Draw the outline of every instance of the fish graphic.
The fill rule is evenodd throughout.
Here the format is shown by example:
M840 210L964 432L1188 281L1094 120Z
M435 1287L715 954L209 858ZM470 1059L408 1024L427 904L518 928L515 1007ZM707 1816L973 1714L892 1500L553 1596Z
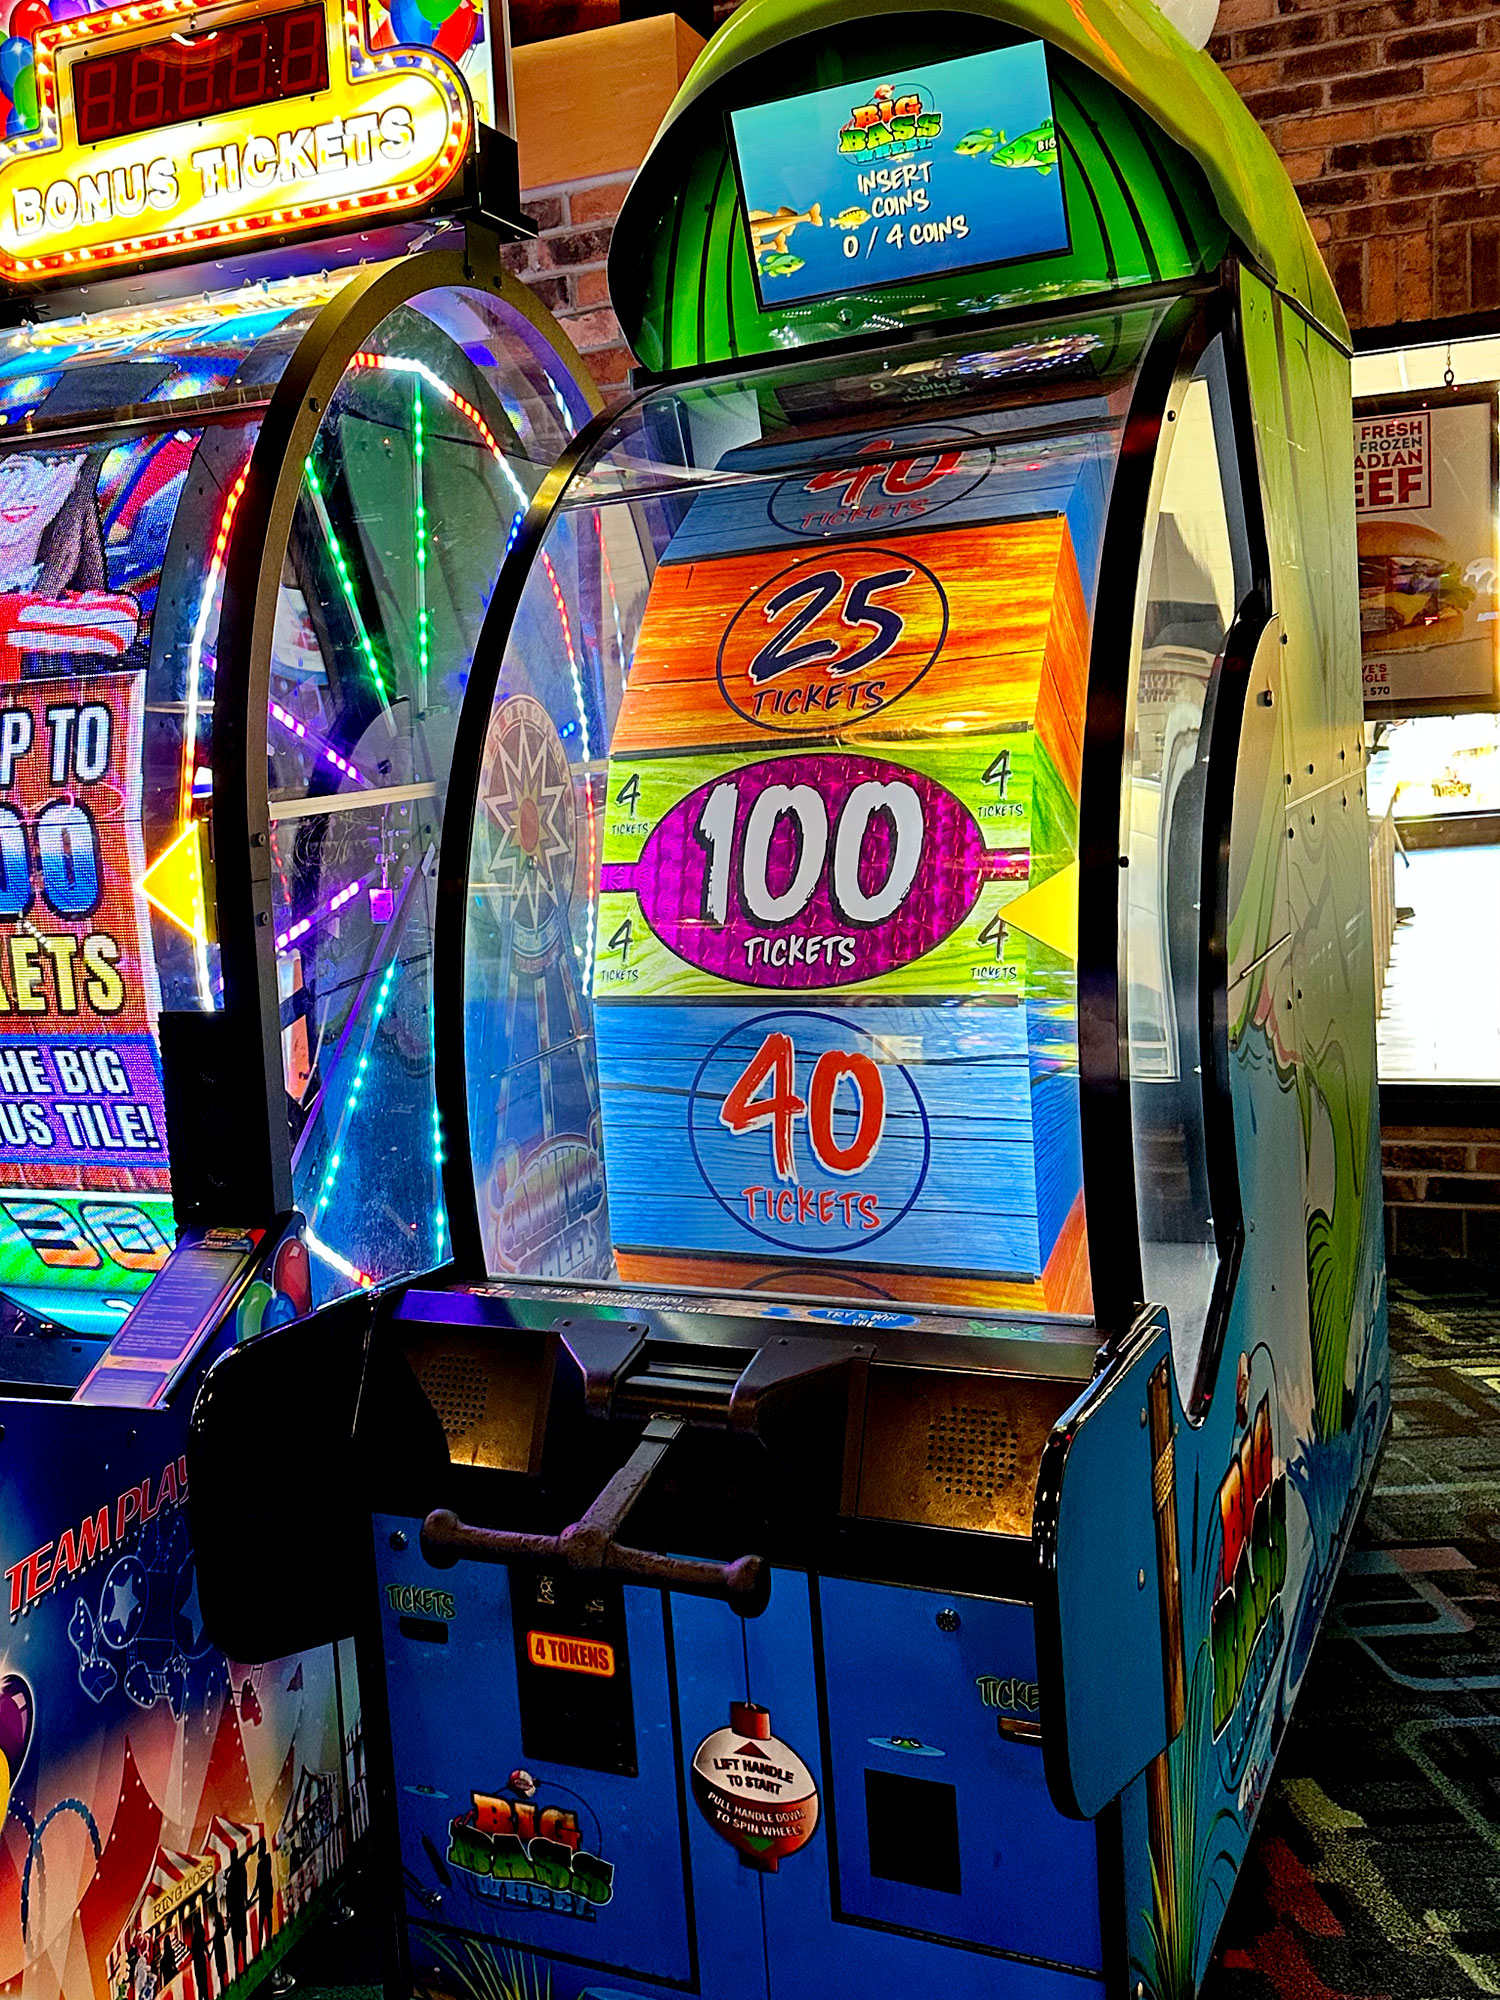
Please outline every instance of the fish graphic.
M955 146L956 155L968 157L982 156L991 152L997 143L1003 142L1004 136L1003 131L997 131L993 128L977 128L965 135Z
M870 220L869 212L858 206L850 206L832 218L832 226L845 231L854 230Z
M1047 118L1031 131L1006 144L1003 132L998 135L999 142L991 156L991 164L1011 168L1032 167L1045 176L1053 171L1057 158L1057 142L1053 119Z
M804 267L805 260L785 251L777 251L761 258L760 269L763 275L776 277L790 276Z
M806 210L800 212L785 204L773 213L762 210L749 210L748 219L755 256L760 260L768 250L786 254L789 236L799 225L805 223L815 226L822 226L821 206L815 202Z

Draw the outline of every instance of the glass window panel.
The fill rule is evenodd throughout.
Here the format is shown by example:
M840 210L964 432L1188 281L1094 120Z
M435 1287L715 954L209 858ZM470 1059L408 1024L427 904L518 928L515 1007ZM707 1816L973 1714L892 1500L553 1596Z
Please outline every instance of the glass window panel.
M1227 634L1249 577L1239 521L1222 354L1217 342L1182 393L1175 422L1164 427L1167 453L1153 533L1144 557L1141 631L1133 669L1125 755L1122 851L1127 857L1122 935L1122 992L1128 1050L1136 1190L1145 1297L1169 1307L1179 1393L1189 1403L1218 1264L1205 1141L1199 983L1206 725Z
M273 648L268 736L275 934L295 1200L308 1219L319 1297L438 1265L448 1250L440 1181L442 1144L432 1080L431 956L438 848L455 731L476 641L504 554L531 497L568 436L576 402L532 350L509 311L477 295L438 294L388 316L350 367L330 402L306 465L283 570Z
M1136 368L1160 318L1156 306L957 344L811 364L638 398L574 478L528 581L503 661L486 746L470 869L465 1025L471 1146L486 1259L493 1275L642 1282L1073 1313L1090 1310L1078 1138L1075 980L1077 771L1099 541Z

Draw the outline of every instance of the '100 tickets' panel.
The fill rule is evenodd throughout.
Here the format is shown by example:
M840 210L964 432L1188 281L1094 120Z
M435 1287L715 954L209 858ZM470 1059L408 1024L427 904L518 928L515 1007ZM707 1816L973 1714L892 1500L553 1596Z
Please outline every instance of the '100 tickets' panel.
M1075 991L1077 794L1086 665L1086 620L1067 521L1053 516L843 541L796 556L783 549L664 563L657 573L611 750L594 993L610 1214L621 1275L636 1281L737 1285L756 1282L874 1296L1087 1309L1078 1130Z

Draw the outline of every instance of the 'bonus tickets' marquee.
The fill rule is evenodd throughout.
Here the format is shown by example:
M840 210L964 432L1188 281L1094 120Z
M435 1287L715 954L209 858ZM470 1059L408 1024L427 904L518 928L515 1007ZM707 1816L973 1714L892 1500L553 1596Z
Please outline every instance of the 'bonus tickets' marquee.
M434 47L369 48L360 11L323 0L276 10L157 1L40 25L34 41L35 126L9 136L0 157L0 276L22 284L186 254L194 247L363 221L428 205L452 182L469 154L475 113L461 73Z

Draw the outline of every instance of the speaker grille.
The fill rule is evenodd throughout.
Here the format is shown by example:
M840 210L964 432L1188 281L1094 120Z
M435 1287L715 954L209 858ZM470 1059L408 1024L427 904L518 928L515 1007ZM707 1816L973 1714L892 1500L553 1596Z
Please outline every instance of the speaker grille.
M929 1420L926 1468L929 1475L945 1494L991 1499L1015 1478L1018 1462L1018 1434L1006 1417L994 1409L956 1404L946 1413L936 1415Z
M464 1437L483 1422L488 1401L489 1374L478 1356L448 1353L423 1357L416 1370L421 1387L438 1417L450 1444Z

